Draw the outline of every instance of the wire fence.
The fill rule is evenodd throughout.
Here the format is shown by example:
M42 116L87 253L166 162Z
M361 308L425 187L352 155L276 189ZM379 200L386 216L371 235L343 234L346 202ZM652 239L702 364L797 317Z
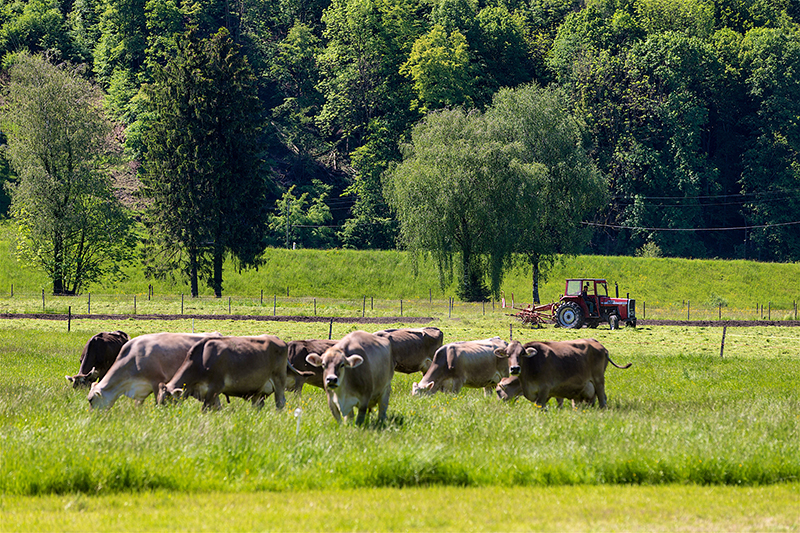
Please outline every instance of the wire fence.
M176 315L282 317L393 318L471 318L492 315L514 315L528 304L521 303L492 300L484 302L461 302L452 297L445 299L424 298L408 299L392 299L364 296L356 298L300 297L261 293L250 296L202 296L194 298L187 295L156 295L149 291L145 294L84 294L76 296L55 296L44 291L40 293L0 293L0 314L7 315L23 314L30 315L127 315L131 316ZM750 321L793 321L798 319L798 302L754 302L750 308L738 308L722 305L714 306L696 305L689 301L667 304L661 303L649 304L645 301L636 302L636 315L638 320L723 321L741 320Z

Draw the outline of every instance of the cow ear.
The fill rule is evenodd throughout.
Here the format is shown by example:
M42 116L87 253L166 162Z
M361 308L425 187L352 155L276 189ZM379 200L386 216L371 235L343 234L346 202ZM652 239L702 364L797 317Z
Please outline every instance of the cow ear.
M75 381L75 377L66 375L64 376L66 380L72 383Z
M537 354L538 353L536 349L532 347L530 347L525 350L526 357L531 357Z
M501 359L506 359L508 358L508 354L506 353L504 348L497 348L494 352L495 356Z
M349 368L353 368L357 367L362 364L364 360L361 356L355 354L346 358Z
M321 367L323 365L323 361L319 354L313 353L309 353L306 357L306 361L313 366L317 367Z

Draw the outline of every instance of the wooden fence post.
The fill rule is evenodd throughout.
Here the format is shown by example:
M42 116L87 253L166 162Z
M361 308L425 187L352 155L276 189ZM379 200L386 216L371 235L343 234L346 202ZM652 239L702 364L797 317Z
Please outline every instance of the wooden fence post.
M68 332L72 331L71 330L71 306L69 306L68 309Z
M727 326L723 326L723 331L721 343L720 355L721 359L723 356L725 341Z
M229 297L229 316L231 313L231 300L232 300L230 296Z
M136 295L134 295L133 298L133 314L136 315L137 313L137 302Z
M42 289L42 300L43 314L45 311L45 291L46 290Z
M278 296L274 295L273 302L273 316L276 316L276 303L277 297Z
M87 314L91 314L91 293L88 294L87 305Z
M313 301L314 305L314 316L318 315L317 314L316 299L315 297Z
M181 297L181 315L185 314L184 313L184 295L182 292Z
M333 318L330 319L329 328L329 335L328 340L331 340L332 338L332 330Z

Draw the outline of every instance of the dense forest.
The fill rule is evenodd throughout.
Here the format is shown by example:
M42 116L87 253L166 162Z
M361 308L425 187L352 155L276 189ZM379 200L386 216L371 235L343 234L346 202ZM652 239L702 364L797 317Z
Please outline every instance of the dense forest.
M532 85L562 90L581 128L584 147L609 186L608 198L583 223L594 230L582 253L734 258L780 261L800 260L800 2L795 0L4 0L0 17L0 56L22 51L45 54L50 61L85 65L84 75L103 91L106 109L124 143L126 163L115 170L117 194L158 183L159 176L140 170L160 141L144 135L157 93L160 72L178 55L192 52L183 41L210 39L224 27L253 74L240 85L255 92L244 111L260 115L265 126L257 128L259 153L236 156L260 158L268 182L260 193L269 208L262 223L270 228L269 245L310 247L393 248L397 245L398 223L386 200L381 176L400 161L414 125L431 112L444 109L487 109L501 89ZM14 182L15 174L3 159L0 180ZM1 193L0 210L8 211L9 197ZM137 206L136 196L128 197L128 206ZM249 243L233 243L245 251Z

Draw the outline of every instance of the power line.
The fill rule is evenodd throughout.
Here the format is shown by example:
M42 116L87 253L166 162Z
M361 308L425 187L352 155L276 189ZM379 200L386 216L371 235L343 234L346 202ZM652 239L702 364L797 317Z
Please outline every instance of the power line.
M796 225L800 225L800 221L792 222L746 226L710 228L662 228L606 224L587 222L581 222L587 226L608 228L611 229L622 229L646 231L677 232L692 232L715 231L738 231L754 229L761 229L773 227L782 227Z

